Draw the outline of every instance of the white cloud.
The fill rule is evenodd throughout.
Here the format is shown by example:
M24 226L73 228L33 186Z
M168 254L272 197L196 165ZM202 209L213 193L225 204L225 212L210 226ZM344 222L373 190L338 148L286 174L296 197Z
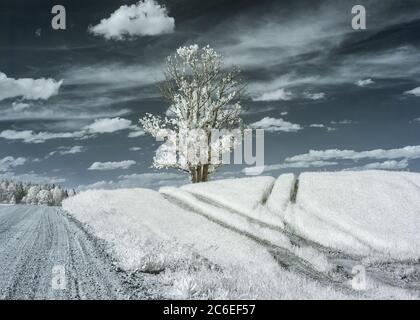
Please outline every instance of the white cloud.
M326 126L323 124L311 124L310 127L317 128L323 128Z
M132 166L136 164L136 161L132 160L123 160L125 161L115 162L95 162L87 169L90 170L96 170L103 171L121 169L128 169Z
M267 98L271 101L281 100L288 101L294 98L294 95L287 88L299 87L308 85L312 85L319 82L319 76L308 76L304 77L297 75L294 71L286 74L282 75L270 80L266 80L253 82L248 85L247 89L254 101L264 101L262 100L255 100L258 99ZM278 97L284 99L273 99Z
M14 111L20 112L25 110L31 107L31 105L26 103L18 102L13 102L12 105Z
M332 149L320 151L310 150L309 153L298 155L292 157L286 158L284 163L264 166L264 172L286 169L297 168L318 168L339 165L338 160L347 160L358 161L364 159L390 159L383 162L377 162L369 163L365 165L351 168L344 170L399 170L407 168L409 164L408 160L415 159L420 159L420 146L408 146L403 148L386 150L380 149L359 152L351 150L344 150ZM261 168L250 167L242 170L245 173L251 173L255 170L257 172L261 172Z
M305 7L305 11L285 12L280 20L274 12L267 11L256 23L248 23L252 18L242 15L234 19L230 19L213 30L211 42L217 44L218 39L228 62L242 66L258 68L262 66L268 68L279 63L287 62L288 60L295 61L296 57L318 50L329 50L339 44L346 32L346 26L341 16L344 9L336 9L335 6L320 5L315 11ZM222 32L229 30L227 36ZM228 35L230 41L224 41ZM220 34L225 35L221 40Z
M257 105L251 108L243 108L242 113L243 114L251 115L254 114L263 113L267 113L271 111L276 110L276 107L272 106L266 106L262 107ZM287 115L287 112L282 112L281 115L283 116ZM170 116L168 113L165 115L169 117Z
M133 147L129 148L129 151L138 151L143 150L139 147Z
M286 158L285 162L298 162L303 161L307 162L316 161L326 161L334 159L341 160L353 160L355 161L363 159L402 159L400 158L409 159L420 159L420 146L406 146L406 147L395 149L390 149L386 150L382 149L378 149L360 152L352 150L340 150L336 149L322 150L310 150L308 153Z
M83 152L84 148L81 146L72 146L74 147L67 148L63 148L58 152L62 155L73 154L75 154Z
M66 181L66 179L62 178L47 176L42 175L32 172L27 173L23 174L18 174L18 175L12 172L7 172L3 174L0 174L0 179L5 179L17 181L36 183L40 184L47 183L51 184L52 183L62 183Z
M145 132L144 131L140 129L136 129L136 130L129 133L128 137L130 138L134 138L138 137L146 135L145 134Z
M304 92L303 96L307 99L314 100L319 100L324 99L326 95L322 92L316 93Z
M368 78L369 79L361 79L356 82L356 85L360 87L365 87L371 85L375 83L372 79Z
M61 147L59 147L58 150L50 152L46 158L50 157L56 154L64 155L75 154L80 153L84 151L84 147L80 146L65 147L63 146Z
M129 86L146 86L161 81L163 78L161 65L128 65L120 63L113 63L109 64L93 65L72 67L72 68L65 71L62 75L66 80L66 84L90 84L111 85L116 88L122 87L126 88Z
M40 132L36 133L31 130L18 131L14 130L5 130L0 133L0 137L9 140L21 140L26 143L43 143L48 140L58 139L81 138L86 134L82 131L70 132L63 132L59 133L45 132Z
M343 120L339 121L331 121L330 123L334 125L345 125L357 123L357 122L350 120Z
M98 119L96 120L91 124L85 127L84 129L91 133L111 133L122 130L126 130L130 128L132 126L132 122L129 120L118 117L116 118L110 118Z
M16 158L9 156L0 159L0 172L6 172L10 170L12 168L25 164L26 160L26 158L20 157Z
M405 92L405 94L408 94L413 95L417 97L420 97L420 87L416 87L418 88L415 88L411 90Z
M259 129L263 129L267 131L274 132L280 131L287 132L295 132L302 129L302 127L298 124L294 124L290 122L284 121L283 119L279 119L268 117L266 117L250 125L252 128Z
M38 79L24 78L18 79L10 78L5 74L0 72L0 101L5 99L18 97L22 97L29 100L48 99L52 96L57 95L63 81L57 81L53 79L48 79L42 78Z
M107 39L122 40L126 37L143 36L152 36L171 33L175 30L175 19L168 16L168 13L165 7L160 5L155 0L144 0L130 6L124 5L119 8L106 19L102 19L98 25L89 27L89 32L103 37Z
M15 131L17 130L5 130L0 133L0 137L9 140L21 140L26 143L43 143L48 140L59 139L67 139L71 138L78 139L85 139L93 137L97 134L111 133L123 130L133 130L128 137L138 137L144 135L144 132L138 126L132 125L132 121L118 117L115 118L108 118L98 119L89 125L84 127L81 131L67 132L39 132L37 133L31 130Z
M263 93L263 94L257 97L253 98L253 101L277 101L281 100L286 101L290 100L293 98L293 94L289 91L288 91L283 88L281 88L276 90Z
M356 169L365 170L400 170L405 169L409 166L408 160L404 159L400 161L393 160L389 160L382 162L369 163L361 167L349 169L352 170Z
M420 68L417 63L418 59L418 49L412 46L404 46L402 47L389 49L380 51L352 54L347 56L333 72L327 78L319 80L322 82L339 83L354 82L357 86L360 79L363 81L376 78L386 78L391 79L412 77L417 78L420 72ZM363 85L371 85L370 81L360 83Z
M345 84L351 83L357 85L360 80L362 85L368 86L372 84L369 79L374 82L372 79L379 78L397 79L410 77L416 79L420 76L420 67L418 63L418 49L412 46L407 46L373 53L365 53L349 54L335 64L326 67L326 71L322 74L315 74L302 76L299 69L293 72L267 80L263 80L249 84L248 91L254 96L258 96L263 92L269 92L281 88L292 89L307 86L319 86ZM281 63L287 66L287 59L285 60L275 57L276 63ZM313 62L326 63L320 55L321 62L317 61L310 61ZM262 56L256 56L255 59L260 60ZM264 61L260 61L258 65L264 65ZM274 53L273 49L267 51Z

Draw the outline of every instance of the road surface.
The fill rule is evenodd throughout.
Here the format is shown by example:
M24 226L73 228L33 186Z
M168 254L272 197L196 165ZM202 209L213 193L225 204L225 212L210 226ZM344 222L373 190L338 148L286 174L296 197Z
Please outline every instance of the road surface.
M57 208L36 206L8 206L0 205L0 299L124 299L128 297L125 288L125 275L117 271L112 262L111 258L106 255L101 244L82 229L79 225Z

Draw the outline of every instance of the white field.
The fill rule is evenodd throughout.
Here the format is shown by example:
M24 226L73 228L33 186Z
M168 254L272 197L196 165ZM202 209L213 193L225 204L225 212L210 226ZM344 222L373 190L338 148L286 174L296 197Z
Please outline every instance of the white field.
M290 199L296 182L293 175L283 175L276 179L268 177L222 180L177 188L162 188L160 192L144 189L124 189L108 191L87 191L65 201L62 207L79 220L87 224L94 233L109 244L109 249L124 270L155 273L156 288L166 298L264 298L284 299L406 298L418 297L402 289L374 282L363 292L353 291L348 282L339 287L332 281L310 278L308 274L285 269L277 261L270 248L279 248L290 253L311 271L330 276L333 267L317 246L311 247L312 242L346 253L372 259L398 260L419 259L420 252L420 174L377 171L360 172L308 173L300 175L295 204ZM296 245L287 237L290 230L303 239L309 240L306 245Z
M296 205L291 207L285 220L300 234L326 246L336 248L350 253L363 255L378 254L387 255L395 259L420 259L420 174L403 172L366 171L364 172L305 173L300 176Z
M307 299L311 298L328 299L342 299L349 296L328 286L321 286L317 282L282 269L265 247L250 239L210 221L204 217L178 207L164 199L162 195L155 191L143 189L123 189L110 191L87 191L65 201L64 209L81 221L89 225L95 235L109 243L111 252L116 258L122 268L129 271L155 272L161 270L165 270L157 276L157 289L164 293L165 298L187 299L191 298L220 299L264 298L271 299Z

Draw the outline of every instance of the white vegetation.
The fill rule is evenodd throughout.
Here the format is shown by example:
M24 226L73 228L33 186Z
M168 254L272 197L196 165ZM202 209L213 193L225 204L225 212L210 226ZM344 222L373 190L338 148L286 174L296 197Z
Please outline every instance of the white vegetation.
M229 71L225 71L221 55L208 46L201 48L196 45L179 48L175 55L168 57L166 62L165 79L161 87L161 91L165 99L169 101L170 105L165 118L148 114L140 120L145 132L160 140L166 139L166 143L157 149L154 159L154 168L174 168L189 173L193 183L207 181L208 175L221 165L220 155L231 151L234 147L231 134L227 134L221 130L241 129L242 123L240 116L241 108L239 100L245 86L239 77L240 71L236 67Z
M371 171L349 172L325 172L303 173L297 178L292 174L284 174L275 179L266 177L220 180L198 185L189 185L178 188L169 187L161 188L160 192L183 203L215 220L269 242L279 244L278 235L257 227L261 223L281 230L286 226L301 237L348 254L398 260L415 260L420 258L420 235L418 231L420 224L420 174L407 172ZM249 217L255 224L249 223Z
M5 181L0 181L0 204L24 204L37 205L60 206L63 200L76 194L74 190L66 190L59 186L46 184L47 185L38 185L27 183L4 180Z
M411 260L417 261L420 256L419 222L420 174L399 172L365 171L361 172L307 173L300 175L298 184L292 174L282 175L277 179L262 177L215 181L176 188L162 188L159 193L148 189L91 190L65 200L63 204L64 209L80 221L87 224L95 235L108 243L107 250L115 256L117 265L128 272L141 272L151 293L163 298L182 299L323 299L361 298L370 299L419 299L416 289L403 289L388 283L390 274L380 275L379 270L367 274L366 290L352 290L351 283L336 270L337 259L319 247L317 243L344 253L337 263L352 266L359 264L365 266L374 261L378 264L390 265L380 270L392 270L390 266L408 265L403 271L410 274ZM296 264L302 261L303 271L299 268L288 270L282 267L281 259ZM308 276L314 272L342 282L337 286L336 280L326 281ZM273 246L288 254L278 260L271 254ZM296 244L296 239L290 237L290 231L303 239Z
M181 208L169 202L158 192L145 189L121 189L112 191L100 190L89 190L64 201L63 208L80 221L88 224L95 235L109 243L108 249L116 258L116 263L124 270L135 273L142 272L150 294L169 299L303 299L307 298L328 299L343 299L349 296L329 286L324 287L314 281L282 268L266 248L245 236L210 221L201 215Z
M362 255L384 255L400 260L409 259L418 260L420 256L420 173L406 172L370 171L360 172L324 172L304 173L300 175L296 203L285 212L284 218L287 224L304 237L330 247L353 254Z

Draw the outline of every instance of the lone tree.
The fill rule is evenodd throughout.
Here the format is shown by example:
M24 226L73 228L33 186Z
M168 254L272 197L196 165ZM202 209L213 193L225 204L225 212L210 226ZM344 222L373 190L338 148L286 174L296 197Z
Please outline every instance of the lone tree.
M159 147L155 154L153 167L158 168L174 168L190 174L192 183L208 181L208 175L224 163L220 159L220 155L230 153L235 147L230 129L241 130L242 126L240 98L245 86L239 77L241 71L236 67L229 71L224 70L222 56L208 46L201 48L195 45L178 48L175 54L167 58L166 62L165 79L160 87L163 97L168 101L170 105L164 118L149 114L139 120L144 130L160 141L167 140L164 144Z

